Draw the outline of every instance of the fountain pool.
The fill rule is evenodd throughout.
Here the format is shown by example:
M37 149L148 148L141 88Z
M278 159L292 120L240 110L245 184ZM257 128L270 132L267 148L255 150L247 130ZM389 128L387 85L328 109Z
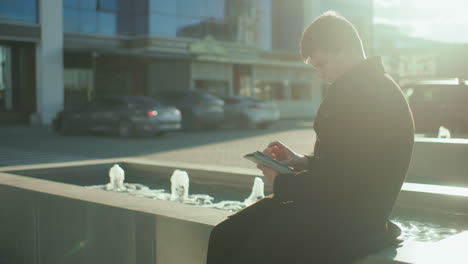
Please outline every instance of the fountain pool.
M15 174L94 188L113 191L153 199L165 200L226 210L235 212L251 204L267 193L271 193L271 188L264 188L262 180L253 175L229 175L229 177L220 172L194 170L188 169L183 171L173 167L154 166L143 164L119 162L124 172L125 184L115 180L109 179L109 169L122 173L114 167L114 163L107 163L84 166L77 166L17 171L11 172ZM468 228L468 212L451 211L451 209L431 208L431 204L411 204L419 199L401 199L395 206L392 218L403 230L402 239L426 242L435 242L458 233ZM171 175L179 179L172 182L183 182L180 186L171 186ZM110 184L116 187L111 189ZM119 179L124 177L118 175Z

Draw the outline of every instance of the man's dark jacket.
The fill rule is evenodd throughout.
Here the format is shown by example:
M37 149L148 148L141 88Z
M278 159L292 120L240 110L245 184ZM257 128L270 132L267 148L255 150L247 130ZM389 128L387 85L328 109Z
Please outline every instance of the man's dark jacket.
M274 198L269 201L274 210L266 210L258 223L248 217L248 211L239 213L240 224L243 220L246 226L255 226L250 233L250 239L244 241L244 250L253 250L246 259L239 258L240 263L306 263L345 263L381 249L395 241L388 219L408 169L412 153L414 140L414 127L411 111L399 87L385 71L379 57L375 57L364 61L343 75L330 86L317 114L314 127L317 137L313 156L309 157L309 165L307 170L296 174L279 175L274 181Z

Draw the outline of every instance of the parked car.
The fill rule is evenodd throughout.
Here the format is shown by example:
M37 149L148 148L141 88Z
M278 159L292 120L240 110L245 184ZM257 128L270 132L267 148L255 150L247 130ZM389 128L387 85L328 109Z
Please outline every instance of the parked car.
M468 133L468 82L457 78L452 79L442 79L424 80L408 84L402 87L408 100L414 116L416 132L432 135L437 135L439 127L443 126L453 132L458 133Z
M273 102L269 102L259 101L254 99L241 96L227 96L223 98L225 105L225 120L228 125L232 125L244 128L256 127L261 128L266 128L279 120L280 114L277 105Z
M80 131L107 132L122 137L126 137L138 134L145 134L149 135L165 133L169 131L175 131L181 129L181 114L179 110L173 106L167 105L157 100L150 97L138 96L109 96L95 100L76 109L59 112L53 122L53 126L56 131L65 135Z
M197 90L172 90L168 91L162 91L157 94L156 97L170 104L174 105L182 111L182 127L187 130L203 128L216 128L220 126L224 119L224 103L222 99L213 95Z

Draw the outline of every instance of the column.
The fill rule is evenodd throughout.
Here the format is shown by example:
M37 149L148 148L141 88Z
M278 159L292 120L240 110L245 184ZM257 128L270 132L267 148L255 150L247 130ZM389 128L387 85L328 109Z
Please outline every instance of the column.
M36 97L37 103L37 113L32 118L32 123L43 124L50 124L56 113L63 109L64 103L63 61L63 11L62 0L38 0L38 10L41 29L41 38L36 48L36 65L37 93Z

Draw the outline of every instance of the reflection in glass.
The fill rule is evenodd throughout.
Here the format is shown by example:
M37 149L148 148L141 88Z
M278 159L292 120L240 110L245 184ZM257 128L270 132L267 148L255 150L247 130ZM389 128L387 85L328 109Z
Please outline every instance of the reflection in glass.
M98 0L80 0L80 8L83 9L92 10L96 10L97 5L96 1Z
M222 97L227 95L228 87L228 83L225 81L205 80L195 80L195 88L198 90Z
M207 17L211 17L219 19L224 19L225 7L225 1L223 0L205 0L207 1L206 14Z
M93 11L81 11L80 14L80 30L81 32L90 33L96 33L97 31L97 12Z
M154 35L168 36L171 37L202 38L210 36L219 41L229 41L234 42L243 39L240 43L245 44L254 45L258 42L257 31L260 26L256 25L261 21L258 16L259 14L257 6L259 0L153 0L149 0L151 17L150 20L150 33ZM271 24L270 5L270 0L261 0L266 9L264 10L267 14L263 20L263 24L267 25ZM271 46L267 39L271 32L271 25L265 32L263 36L266 47ZM177 25L177 29L174 29L174 25Z
M90 96L92 93L92 70L88 68L64 68L64 100L65 108L69 108L81 105L89 100Z
M99 12L98 16L99 28L99 33L107 34L111 35L116 33L116 14L114 13L103 12Z
M206 1L204 0L179 0L180 14L180 15L184 16L197 17L206 17Z
M291 100L303 100L308 101L312 99L312 91L310 85L306 84L292 84L291 87Z
M0 111L11 110L13 109L13 94L11 82L11 55L10 48L6 46L0 46Z
M69 32L75 32L79 31L79 14L78 10L74 9L65 8L64 11L63 20L64 18L64 31Z
M277 100L281 100L285 99L284 96L284 85L281 83L277 82L265 83L261 82L257 82L254 88L253 94L249 95L251 96L255 99L264 101Z
M206 34L206 26L201 19L189 18L184 18L184 17L179 19L179 27L177 31L177 36L181 37L196 38L202 38L207 35Z
M116 0L99 0L100 8L100 10L115 11L117 11L117 5Z
M262 0L261 5L261 16L260 20L261 22L259 35L260 37L260 45L262 49L267 50L271 50L272 48L272 28L271 1L269 0Z
M150 0L150 10L152 13L156 13L173 14L173 15L177 14L177 1L175 0Z
M0 20L14 21L26 23L37 23L37 4L36 0L7 0L9 1L2 0L0 3Z
M146 35L150 32L147 31L152 27L152 24L148 25L148 20L149 20L147 15L138 15L134 17L135 21L135 27L132 29L130 29L130 32L133 31L133 34L138 35Z
M76 0L63 0L63 6L66 7L78 8L79 7L78 2L80 1Z
M177 18L176 16L166 15L159 15L153 14L150 18L150 33L155 35L167 37L176 37L177 27Z

